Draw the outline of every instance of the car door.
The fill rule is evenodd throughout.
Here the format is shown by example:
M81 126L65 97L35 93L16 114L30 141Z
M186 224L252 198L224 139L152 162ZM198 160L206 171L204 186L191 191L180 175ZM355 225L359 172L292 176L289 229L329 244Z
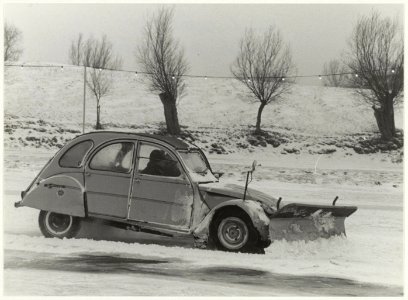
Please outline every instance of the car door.
M99 147L91 157L88 162L85 168L85 183L88 211L89 214L116 217L126 219L128 211L128 202L134 163L134 155L137 144L133 141L114 141Z
M169 150L164 147L157 144L145 142L140 142L137 153L136 168L134 176L131 201L129 215L129 219L138 221L164 225L171 228L188 229L190 224L193 201L193 190L190 182L179 162L174 154Z

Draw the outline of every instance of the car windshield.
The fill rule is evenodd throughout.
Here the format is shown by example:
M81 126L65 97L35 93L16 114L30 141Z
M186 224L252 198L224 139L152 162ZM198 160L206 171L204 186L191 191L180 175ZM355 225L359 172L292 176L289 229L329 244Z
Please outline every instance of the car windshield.
M209 168L205 159L201 153L197 150L193 150L191 151L179 151L180 155L187 166L194 181L203 182L212 182L217 180L212 173Z

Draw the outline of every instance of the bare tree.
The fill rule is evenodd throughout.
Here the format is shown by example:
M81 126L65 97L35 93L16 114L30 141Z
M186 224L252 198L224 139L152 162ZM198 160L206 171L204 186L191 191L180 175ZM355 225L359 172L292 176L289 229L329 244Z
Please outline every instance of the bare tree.
M290 85L287 75L292 71L293 67L289 46L285 45L278 29L272 26L262 34L256 35L253 29L247 29L244 36L241 40L239 53L231 68L231 71L235 78L243 82L253 95L260 103L258 110L255 133L261 133L261 118L263 110L268 104L279 99L285 93L289 91Z
M22 32L15 26L6 22L5 21L4 28L4 61L15 61L19 59L23 51L19 46L22 39Z
M107 95L112 87L112 79L109 75L109 70L114 70L120 68L122 62L119 56L114 56L112 43L108 41L107 36L104 34L100 40L95 39L91 37L84 41L82 34L79 34L76 40L72 41L69 56L71 63L78 65L82 65L90 68L89 75L86 79L87 86L94 95L96 99L96 108L97 116L95 128L99 129L103 128L100 122L100 109L101 107L100 102L101 98Z
M77 65L82 65L83 63L83 46L84 48L83 40L83 36L81 32L76 39L77 40L75 40L71 42L71 46L69 52L69 59L72 64Z
M361 17L356 24L349 42L349 52L347 58L347 62L349 67L356 75L353 80L355 85L359 87L356 91L362 98L372 106L376 120L381 136L384 140L391 140L396 134L394 116L394 105L403 98L400 97L403 91L403 68L404 56L402 32L397 21L389 18L382 18L378 12L372 12L369 16Z
M167 132L173 135L180 135L180 128L177 110L177 99L183 91L185 84L182 76L188 71L189 67L184 55L184 51L180 46L178 41L174 39L173 35L172 20L174 14L173 9L165 8L161 8L158 13L149 19L146 24L144 31L144 35L145 39L142 45L138 48L137 57L138 61L143 67L144 71L148 74L150 81L150 91L158 93L164 108L164 112L167 128Z
M324 86L335 87L348 87L349 82L350 78L349 74L347 74L349 71L347 67L339 60L335 59L329 61L329 62L324 64L323 69L323 82Z

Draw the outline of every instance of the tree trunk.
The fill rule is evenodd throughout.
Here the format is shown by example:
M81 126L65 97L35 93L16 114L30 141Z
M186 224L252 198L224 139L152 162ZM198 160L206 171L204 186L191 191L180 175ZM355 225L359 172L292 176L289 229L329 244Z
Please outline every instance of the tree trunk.
M100 108L99 101L97 101L97 114L96 127L95 127L98 131L98 129L102 129L102 127L100 123Z
M260 106L259 107L257 117L256 128L255 133L261 133L261 126L260 128L261 122L261 117L263 110L266 105L264 102L261 102Z
M172 135L179 135L180 133L180 127L178 119L177 109L176 104L176 100L171 94L167 93L161 93L159 96L163 104L164 110L165 119L167 128L167 132Z
M387 98L383 103L383 105L379 108L373 106L374 113L381 136L383 140L389 140L395 137L396 132L395 127L394 112L394 108L392 98Z

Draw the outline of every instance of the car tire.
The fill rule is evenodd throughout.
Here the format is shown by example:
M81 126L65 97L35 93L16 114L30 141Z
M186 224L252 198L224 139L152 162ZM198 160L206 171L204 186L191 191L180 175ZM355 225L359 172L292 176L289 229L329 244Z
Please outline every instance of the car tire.
M47 211L41 210L39 216L39 226L42 233L45 237L50 238L72 238L76 236L80 229L81 222L80 218L68 215Z
M264 254L265 253L259 238L259 234L248 215L240 209L234 208L230 208L221 212L215 219L212 224L210 234L210 238L216 249L231 252L238 252Z

